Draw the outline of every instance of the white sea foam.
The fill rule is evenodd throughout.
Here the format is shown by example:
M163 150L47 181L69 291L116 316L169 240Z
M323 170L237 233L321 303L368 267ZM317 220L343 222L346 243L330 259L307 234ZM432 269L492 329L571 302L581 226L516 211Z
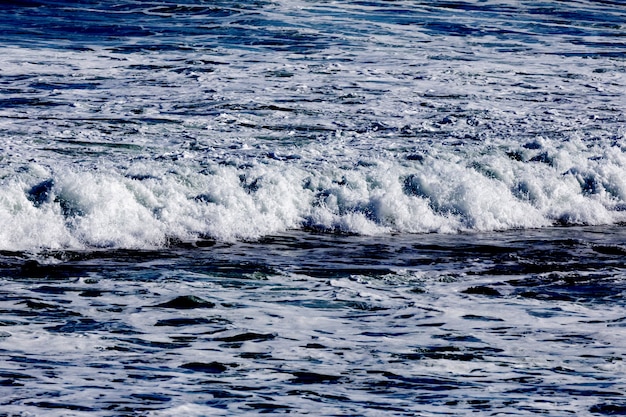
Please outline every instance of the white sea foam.
M482 231L540 227L555 224L607 224L624 221L624 157L620 150L607 149L604 158L594 161L580 155L584 150L557 150L559 161L552 163L516 161L501 152L478 156L472 161L448 155L444 158L426 157L420 161L380 159L348 168L327 163L308 171L302 163L285 164L279 160L241 167L216 164L199 172L183 163L164 166L130 166L127 170L85 171L64 167L53 170L35 165L3 183L0 204L2 220L2 249L13 250L72 247L159 247L171 240L193 240L199 237L208 237L220 240L251 239L302 227L361 234Z
M409 22L388 10L359 4L344 10L332 4L279 3L259 11L261 18L289 22L311 43L305 51L226 43L215 48L201 47L156 50L101 44L76 49L0 46L0 74L6 89L0 112L3 144L0 165L1 248L13 250L72 247L159 247L173 240L193 240L201 236L223 240L252 239L290 229L308 228L362 234L479 231L542 227L557 224L607 224L624 221L626 214L626 134L624 118L626 80L623 63L589 35L573 44L570 35L542 33L551 21L535 27L535 15L519 4L519 33L502 37L492 30L491 14L465 13L458 23L486 31L478 35L454 36L436 29L439 22L426 6L405 5ZM416 30L412 22L420 16L436 28ZM213 42L213 36L188 38L189 45ZM525 31L536 30L541 42L528 40ZM35 188L48 185L49 197ZM271 38L275 23L265 28ZM372 35L364 39L357 27ZM255 29L240 22L234 26Z

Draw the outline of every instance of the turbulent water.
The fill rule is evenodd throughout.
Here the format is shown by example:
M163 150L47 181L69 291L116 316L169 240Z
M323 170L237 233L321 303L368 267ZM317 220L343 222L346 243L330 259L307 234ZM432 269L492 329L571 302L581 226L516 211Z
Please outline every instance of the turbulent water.
M626 4L622 1L176 1L25 1L3 2L0 12L0 412L7 416L308 414L313 415L625 415L626 293Z

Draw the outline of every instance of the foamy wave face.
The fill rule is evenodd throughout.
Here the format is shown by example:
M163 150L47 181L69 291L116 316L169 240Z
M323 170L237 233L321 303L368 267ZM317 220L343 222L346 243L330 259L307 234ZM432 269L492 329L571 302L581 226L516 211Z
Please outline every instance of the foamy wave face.
M192 241L201 237L221 240L254 239L292 229L311 228L318 230L361 234L483 231L541 227L557 224L609 224L625 220L626 181L621 174L626 168L626 159L622 150L615 147L605 148L603 155L592 159L585 144L568 142L557 147L547 144L531 152L522 146L515 152L511 150L462 157L448 154L443 157L426 156L417 160L399 160L376 158L347 167L343 164L324 163L307 170L301 163L286 164L280 161L248 164L240 166L214 164L196 171L186 164L168 165L132 165L125 171L97 170L87 171L65 168L53 171L35 164L2 185L0 216L4 227L1 232L2 249L120 247L125 248L161 247L174 240Z
M331 175L317 175L316 202L309 220L323 228L357 233L402 232L416 233L435 232L483 231L541 227L559 224L607 224L625 221L624 176L619 174L626 168L624 153L620 147L590 150L587 144L579 141L560 143L548 142L541 146L521 146L460 155L444 154L439 157L424 156L420 161L376 161L366 167L356 167L352 170L337 170Z

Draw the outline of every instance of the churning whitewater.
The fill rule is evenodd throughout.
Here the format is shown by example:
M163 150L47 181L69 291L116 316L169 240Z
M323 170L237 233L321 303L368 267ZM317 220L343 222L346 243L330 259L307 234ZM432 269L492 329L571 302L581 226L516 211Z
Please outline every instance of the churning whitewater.
M363 234L486 231L550 226L615 224L626 220L625 97L623 8L585 2L553 5L452 4L291 2L211 5L128 2L101 2L91 8L56 2L33 3L31 7L12 5L4 13L21 25L3 24L0 115L3 145L0 209L2 249L71 248L150 248L207 237L222 240L253 239L297 228Z

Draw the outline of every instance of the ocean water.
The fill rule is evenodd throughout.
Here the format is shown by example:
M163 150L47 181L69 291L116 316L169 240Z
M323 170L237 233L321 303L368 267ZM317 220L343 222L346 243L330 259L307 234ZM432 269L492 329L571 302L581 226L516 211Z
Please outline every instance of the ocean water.
M0 16L0 416L186 416L275 414L380 416L501 415L589 416L626 414L626 1L342 1L320 0L232 1L24 1L2 2Z

